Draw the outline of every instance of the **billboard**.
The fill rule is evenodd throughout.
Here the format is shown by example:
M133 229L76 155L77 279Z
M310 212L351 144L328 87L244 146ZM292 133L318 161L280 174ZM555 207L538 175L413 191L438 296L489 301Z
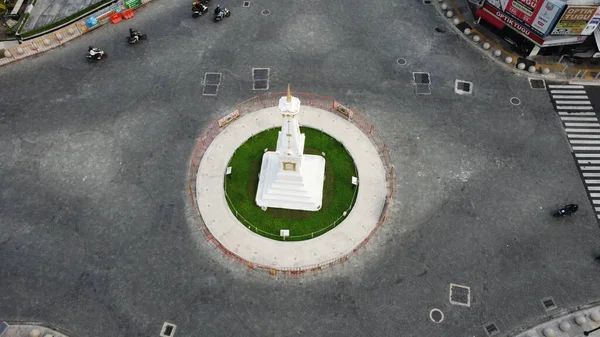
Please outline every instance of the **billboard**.
M505 12L515 19L522 22L529 28L539 35L543 36L547 35L552 24L565 5L564 2L557 0L507 0Z
M568 6L564 13L554 28L551 34L554 35L581 35L588 24L594 16L598 8L597 6Z
M543 37L538 34L519 22L519 20L516 20L509 16L499 8L494 6L488 0L484 5L483 9L493 16L496 17L526 38L538 45L542 45L544 41Z
M581 35L591 35L596 29L599 26L600 22L600 6L596 11L593 17L588 24L584 29Z

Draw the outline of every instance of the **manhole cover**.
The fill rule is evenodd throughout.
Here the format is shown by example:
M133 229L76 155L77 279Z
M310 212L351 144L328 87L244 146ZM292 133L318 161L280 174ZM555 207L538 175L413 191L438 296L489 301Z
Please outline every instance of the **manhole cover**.
M537 79L529 78L529 82L532 89L544 89L546 88L545 81L542 79Z
M202 95L207 96L216 96L217 94L218 89L219 85L211 84L207 85L205 85L203 89Z
M253 68L253 80L268 80L269 78L270 69L268 68Z
M163 337L173 337L175 333L176 327L177 326L171 323L165 322L161 330L160 336Z
M428 84L416 84L415 89L416 87L416 94L421 95L430 95L431 93L430 85Z
M546 311L548 311L557 308L556 304L554 302L552 297L548 297L541 300L544 307Z
M510 103L513 105L517 106L521 104L521 100L520 99L516 97L512 97L511 99L510 97Z
M250 1L244 1L243 3L243 7L249 7L250 5Z
M500 332L494 323L490 323L483 326L488 336L492 336L499 333Z
M443 321L444 317L444 316L441 310L437 309L432 309L429 314L431 320L435 323L440 323Z
M451 304L465 306L470 307L470 287L450 283L450 289L449 300Z
M204 83L205 85L210 84L214 84L219 85L221 82L221 73L207 72L204 77Z
M403 58L399 58L396 60L397 64L401 65L405 65L407 64L407 60Z
M253 90L268 90L269 86L269 81L267 80L255 80L253 86Z
M266 9L261 12L262 14L262 15L266 16L270 15L270 11Z
M415 83L418 84L430 84L430 74L425 72L413 72L413 78Z
M455 83L455 93L462 95L467 94L472 94L473 84L474 83L460 80L456 80Z

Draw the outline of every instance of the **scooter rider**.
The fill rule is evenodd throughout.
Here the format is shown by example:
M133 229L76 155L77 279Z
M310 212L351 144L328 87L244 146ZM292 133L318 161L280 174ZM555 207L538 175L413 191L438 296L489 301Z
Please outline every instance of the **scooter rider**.
M197 11L202 12L204 10L205 6L199 1L194 1L192 5L192 11Z
M90 55L97 58L101 53L102 55L102 50L99 49L92 46L89 46L88 51Z
M217 5L214 11L214 15L217 17L223 18L224 14L222 10L220 5Z
M131 28L129 28L130 36L132 38L136 38L134 37L139 36L139 32L138 31Z

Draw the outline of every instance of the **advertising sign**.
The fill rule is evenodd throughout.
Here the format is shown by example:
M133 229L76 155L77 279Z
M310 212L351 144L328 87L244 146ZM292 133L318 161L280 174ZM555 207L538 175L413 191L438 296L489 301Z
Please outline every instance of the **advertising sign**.
M546 0L543 4L538 10L537 14L533 20L531 24L532 28L537 31L543 36L547 35L552 27L554 22L558 19L558 15L566 4L562 1L550 0Z
M524 25L519 22L506 14L500 9L495 7L488 2L486 2L483 7L485 11L494 16L498 18L507 25L511 26L513 29L531 41L538 45L542 45L544 39L539 35L529 29Z
M533 31L542 36L547 35L550 28L551 24L564 6L564 2L556 0L506 0L508 1L505 12L507 14L515 19L520 21Z
M600 6L596 11L593 17L588 24L584 29L581 35L590 35L595 31L598 26L600 22Z
M563 15L556 25L551 34L554 35L582 35L583 31L594 16L598 7L594 6L568 6Z
M125 5L127 9L135 8L141 6L141 0L125 0Z

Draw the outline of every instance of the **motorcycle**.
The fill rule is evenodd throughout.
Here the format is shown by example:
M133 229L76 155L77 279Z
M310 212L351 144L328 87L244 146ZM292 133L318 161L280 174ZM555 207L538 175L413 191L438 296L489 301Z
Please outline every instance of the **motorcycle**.
M142 33L138 31L134 31L133 36L130 35L128 38L128 43L131 44L135 44L139 42L141 40L145 40L147 39L147 35Z
M104 51L97 48L91 48L86 55L86 58L88 62L93 62L95 61L104 59L108 57L108 54L104 52Z
M231 11L226 8L224 8L217 14L216 12L214 15L214 22L218 22L222 20L225 17L229 17L231 13L229 12Z
M568 204L570 205L566 205L554 213L553 214L554 217L560 217L570 215L574 213L578 210L578 205L576 204Z
M200 8L194 7L192 10L192 17L195 18L199 17L200 16L208 11L208 7L201 3L200 6Z

